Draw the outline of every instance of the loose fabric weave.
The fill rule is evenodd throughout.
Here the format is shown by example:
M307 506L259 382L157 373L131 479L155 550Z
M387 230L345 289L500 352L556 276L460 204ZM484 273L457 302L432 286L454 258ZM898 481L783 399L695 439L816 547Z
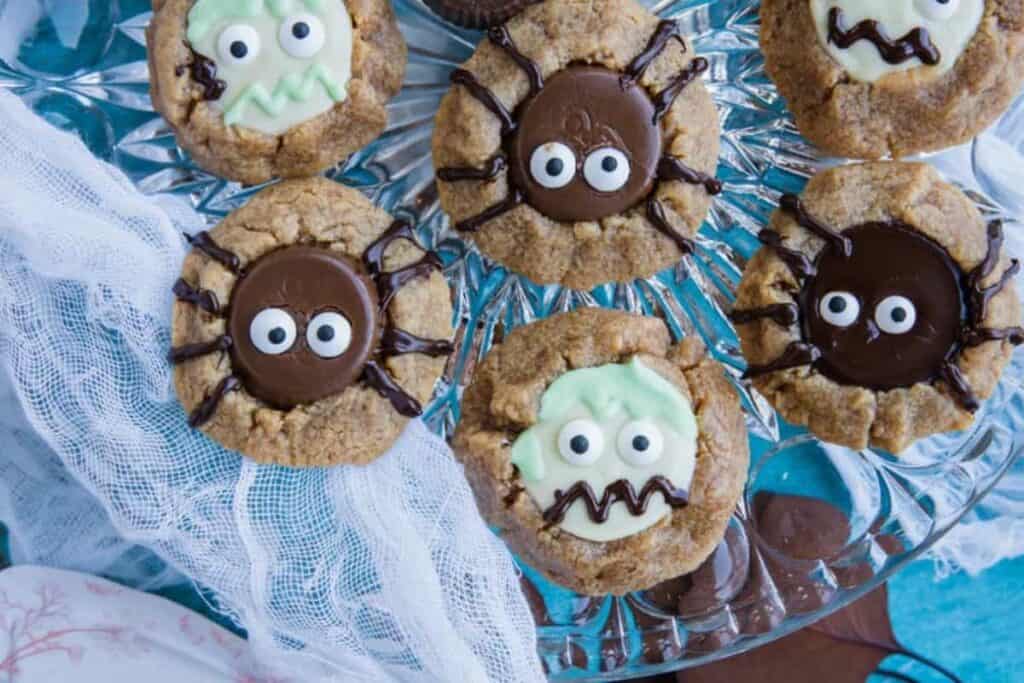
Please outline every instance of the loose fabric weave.
M152 547L172 565L214 591L218 607L237 620L266 658L300 681L542 681L532 620L510 554L479 517L468 485L445 443L416 421L389 452L369 467L296 470L252 464L189 428L173 393L168 362L171 289L187 249L181 232L199 230L204 223L185 203L142 197L119 171L96 160L78 140L49 126L8 93L0 94L0 357L30 425L76 478L100 500L118 532L130 541ZM38 443L8 452L0 462L5 479L25 470ZM31 505L31 486L0 494L0 510ZM23 528L44 530L45 509ZM46 545L35 535L29 544Z

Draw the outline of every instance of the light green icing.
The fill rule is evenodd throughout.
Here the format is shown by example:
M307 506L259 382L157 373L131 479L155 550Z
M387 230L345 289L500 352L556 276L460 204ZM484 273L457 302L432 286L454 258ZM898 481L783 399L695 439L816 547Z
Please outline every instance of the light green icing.
M250 85L225 112L225 124L232 125L240 123L244 120L247 107L251 104L258 105L268 116L279 116L289 103L300 103L308 101L316 92L317 84L321 85L335 102L344 100L346 96L345 88L337 81L323 64L313 64L304 74L288 74L278 81L273 93L269 93L263 83L257 82Z
M320 12L323 8L325 0L198 0L188 13L188 28L187 37L190 43L200 42L215 25L228 19L245 19L259 16L265 8L272 16L281 19L294 12L298 4L304 4L311 12Z
M689 401L673 383L635 358L626 364L612 364L568 372L551 384L542 396L538 422L520 435L512 445L511 461L519 470L525 489L542 511L554 504L556 492L568 490L578 481L587 481L599 499L608 485L620 479L628 479L638 493L653 476L665 476L675 487L689 489L696 464L698 424ZM639 533L672 512L660 494L652 498L646 512L634 517L623 503L613 504L607 522L597 523L590 519L581 500L574 503L559 524L562 530L587 540L606 542ZM590 421L601 433L604 444L597 460L588 465L577 465L566 461L559 452L558 439L562 429L576 420ZM618 436L628 427L638 422L660 433L664 445L661 458L653 463L641 465L627 460L618 450Z
M610 365L573 371L562 376L551 385L542 397L539 419L545 421L561 419L577 402L586 405L598 419L605 419L623 409L634 418L662 417L688 438L696 435L697 427L691 408L676 386L643 364L636 357L627 364Z

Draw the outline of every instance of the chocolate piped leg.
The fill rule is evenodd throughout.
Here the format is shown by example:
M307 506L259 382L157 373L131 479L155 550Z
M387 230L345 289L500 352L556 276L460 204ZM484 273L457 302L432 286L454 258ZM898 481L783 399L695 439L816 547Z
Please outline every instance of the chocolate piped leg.
M381 342L381 350L384 355L390 357L415 353L435 357L442 357L450 355L454 348L451 342L444 340L435 340L422 338L400 329L389 327L383 334Z
M811 365L820 359L822 353L815 346L802 342L792 342L778 359L766 364L749 366L742 378L751 379L775 372Z
M692 185L702 185L710 195L717 195L721 193L723 188L722 182L709 175L691 168L675 157L665 156L659 162L657 169L658 178L664 180L680 180Z
M646 207L647 209L646 214L648 219L658 230L671 239L681 251L685 254L693 253L694 247L692 240L679 233L674 227L669 224L663 207L657 199L652 197L648 201Z
M185 235L186 239L191 246L205 254L212 259L216 261L232 272L237 274L241 272L241 262L239 257L234 253L219 246L206 231L202 231L193 236Z
M502 104L493 91L481 84L474 74L460 68L454 70L451 75L451 82L465 87L473 97L496 116L501 123L502 131L502 136L508 136L516 130L516 123L508 109Z
M621 79L624 88L634 85L642 78L647 69L654 60L658 58L672 39L678 40L685 52L686 44L681 35L678 22L670 20L662 20L652 35L643 51L627 66Z
M192 359L211 354L229 350L233 346L233 341L231 337L227 335L223 335L211 341L189 344L179 347L172 348L168 355L169 362L173 364L180 364Z
M745 310L733 310L729 317L734 324L746 324L764 319L770 319L780 326L787 327L794 325L799 321L799 307L794 303L771 304L760 308Z
M457 182L470 180L477 181L493 180L499 173L507 168L507 158L503 155L497 155L488 161L486 166L481 169L470 167L446 167L437 171L438 179L445 182Z
M375 361L369 361L363 371L363 381L391 403L394 409L400 414L406 417L413 418L419 417L422 413L422 408L419 402L409 395L394 382L389 373L385 370Z
M674 102L687 86L702 74L709 68L709 63L704 57L697 57L690 62L670 83L666 88L654 96L655 109L654 122L659 122L671 107Z
M188 423L192 428L197 428L207 423L214 415L225 397L230 393L239 390L242 385L239 379L232 374L220 381L212 393L204 399L196 409L190 415Z
M532 60L519 51L512 38L506 26L500 25L488 29L488 37L490 41L505 52L524 72L530 82L530 97L540 92L544 85L541 68Z
M375 241L367 248L363 255L363 261L372 276L377 277L382 272L385 253L392 243L398 240L406 240L417 245L412 224L407 221L398 219L394 221L388 229Z
M172 291L176 298L180 301L194 305L204 311L213 315L219 315L221 311L217 297L212 291L193 287L183 279L178 279L173 286Z
M940 372L941 378L947 384L962 407L969 412L975 412L980 408L980 403L974 393L969 383L957 365L952 362L948 361L942 365Z
M786 212L793 216L799 225L837 248L844 257L849 258L853 251L853 244L851 240L819 221L808 212L798 196L791 194L783 194L780 200L780 207Z
M1024 328L1020 327L1011 327L1007 328L988 328L974 329L966 331L963 340L964 345L968 347L974 347L990 341L1007 341L1016 346L1024 345Z
M798 251L789 248L784 245L782 236L778 233L768 229L764 229L758 235L758 239L775 253L787 266L796 278L803 279L814 276L817 269L806 255Z
M488 222L512 210L524 202L525 199L521 191L516 188L511 188L510 195L500 202L490 207L481 213L468 219L461 221L456 224L455 229L460 232L475 232Z
M386 310L396 293L405 285L411 281L428 275L442 267L441 261L434 253L428 252L418 261L393 272L380 274L377 278L377 285L380 297L380 310Z

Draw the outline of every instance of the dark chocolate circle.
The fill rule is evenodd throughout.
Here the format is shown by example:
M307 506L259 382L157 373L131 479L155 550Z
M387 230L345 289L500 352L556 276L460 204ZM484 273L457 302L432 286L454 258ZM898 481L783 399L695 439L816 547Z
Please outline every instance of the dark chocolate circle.
M457 25L469 28L481 29L499 25L517 14L524 8L540 0L425 0L426 5L437 14L443 18Z
M353 261L343 256L318 247L292 246L275 251L257 261L240 279L232 292L228 325L234 344L231 352L234 373L240 378L249 393L275 407L285 409L314 402L341 392L358 379L375 348L380 334L378 294L374 286ZM249 331L253 317L266 308L283 308L294 318L297 328L296 341L288 351L279 355L263 354L252 344ZM344 353L334 358L321 358L309 348L306 339L306 327L315 316L326 311L336 312L348 319L352 329L351 344Z
M656 169L662 153L662 135L660 127L655 121L655 105L646 90L637 84L623 83L621 74L602 67L577 65L568 67L549 78L539 94L525 102L517 113L518 128L509 148L510 170L514 183L525 192L528 203L545 216L561 221L596 220L621 213L643 201L651 192L656 180ZM534 180L530 172L531 157L537 148L552 142L560 142L573 150L577 161L576 175L568 185L554 189L545 188ZM583 165L591 153L605 147L614 147L624 154L630 165L630 178L623 187L613 192L600 192L585 182Z
M807 280L800 295L805 338L823 354L814 367L824 375L841 384L861 386L882 391L936 380L945 361L957 351L961 329L965 323L966 309L960 270L944 248L908 225L895 223L866 223L843 232L852 241L853 253L848 259L832 244L825 247L817 259L817 275ZM914 304L917 314L915 325L906 334L890 334L880 330L875 320L876 306L893 294L905 297ZM830 325L820 316L820 304L825 295L836 291L850 292L860 303L860 314L853 324L844 328Z

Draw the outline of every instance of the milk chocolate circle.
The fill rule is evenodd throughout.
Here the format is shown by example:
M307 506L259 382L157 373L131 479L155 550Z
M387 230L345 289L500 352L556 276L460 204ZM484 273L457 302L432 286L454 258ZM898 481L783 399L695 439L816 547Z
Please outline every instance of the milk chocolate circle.
M805 338L823 354L814 368L839 384L855 385L882 391L931 381L937 378L945 360L956 352L966 312L960 269L943 248L911 227L901 223L867 223L842 232L852 241L853 253L848 259L833 245L826 246L816 260L817 274L805 283L800 300ZM905 334L892 334L881 330L876 320L876 309L890 296L903 296L916 308L916 322ZM860 311L854 323L846 328L830 324L821 316L820 303L831 292L848 292L858 301Z
M620 213L636 205L649 195L656 180L656 169L662 153L662 132L655 120L655 105L643 87L623 81L621 74L601 67L576 65L568 67L552 76L538 94L525 102L517 113L518 129L509 149L513 182L525 192L528 203L545 216L561 221L596 220ZM576 173L570 183L557 189L547 189L531 176L531 158L535 150L554 141L568 146L575 153ZM613 192L601 192L586 182L583 166L591 153L609 147L620 150L629 162L630 176L624 186Z
M359 378L378 341L380 323L376 288L352 261L343 256L318 247L290 246L273 252L257 261L239 280L232 293L228 330L234 342L231 353L234 371L250 394L277 408L289 409L297 405L306 404L340 393ZM250 325L259 312L269 308L282 309L292 316L297 329L293 345L283 353L273 356L259 351L250 337ZM342 354L334 358L323 358L312 351L307 343L307 327L317 314L334 311L347 319L351 326L351 343Z

